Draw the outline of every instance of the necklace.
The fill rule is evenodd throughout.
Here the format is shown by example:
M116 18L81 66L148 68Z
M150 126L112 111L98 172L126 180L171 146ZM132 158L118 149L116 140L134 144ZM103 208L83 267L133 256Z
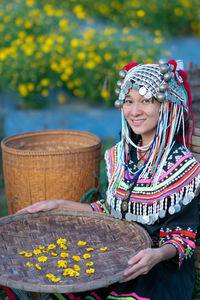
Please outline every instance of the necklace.
M143 151L144 153L145 154L141 155L140 145L137 152L138 163L137 164L137 168L139 169L143 167L146 160L145 158L144 158L147 152L148 150L149 152L149 148L147 149L145 150L147 151ZM139 143L139 146L142 142L141 140Z

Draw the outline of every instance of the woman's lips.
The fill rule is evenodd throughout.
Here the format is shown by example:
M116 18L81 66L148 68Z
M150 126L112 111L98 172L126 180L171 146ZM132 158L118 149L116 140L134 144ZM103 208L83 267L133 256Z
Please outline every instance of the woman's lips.
M133 120L132 122L134 126L140 126L146 121L144 120Z

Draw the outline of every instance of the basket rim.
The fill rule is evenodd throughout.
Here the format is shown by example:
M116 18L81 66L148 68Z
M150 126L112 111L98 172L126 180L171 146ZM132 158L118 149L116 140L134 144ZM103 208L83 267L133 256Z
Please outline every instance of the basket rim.
M95 212L79 211L75 211L54 209L50 211L35 213L31 214L27 213L16 214L10 215L0 218L0 225L4 225L13 221L30 218L40 219L40 216L46 216L50 217L62 215L63 216L69 216L80 217L93 218L101 220L108 220L113 222L113 225L115 222L123 224L122 223L126 226L140 230L144 234L146 242L146 247L151 247L152 242L150 237L148 233L141 225L134 222L129 222L126 220L119 220L110 215ZM85 287L87 287L87 290L94 290L94 281L95 283L95 288L101 288L105 286L101 279L92 280L88 282L84 283L80 283L78 286L74 284L50 284L43 284L39 285L35 283L21 282L23 281L10 279L0 275L0 284L3 285L24 290L27 290L31 292L54 293L56 292L60 293L73 292L81 292L86 290ZM106 276L104 279L104 282L106 278L106 286L117 282L123 278L124 269L116 273L111 277ZM20 287L18 286L20 282Z
M65 154L81 152L86 152L94 150L92 149L100 148L101 146L101 139L96 135L87 131L62 129L44 129L46 130L33 131L25 132L12 135L9 136L2 139L1 144L2 152L5 151L5 152L24 156L30 155L38 155L38 154L43 156L48 155ZM12 140L17 140L21 138L50 135L56 135L54 134L71 135L82 136L89 137L95 141L95 144L91 146L78 147L73 149L74 150L67 149L65 150L45 151L25 150L12 148L6 145L6 143Z

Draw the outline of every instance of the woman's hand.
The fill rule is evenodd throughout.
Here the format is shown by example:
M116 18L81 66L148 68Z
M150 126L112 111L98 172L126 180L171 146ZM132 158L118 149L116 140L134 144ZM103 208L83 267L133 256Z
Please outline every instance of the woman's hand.
M171 244L166 244L159 248L149 248L142 250L134 256L129 259L128 263L130 267L124 271L124 278L119 282L125 282L134 279L139 276L142 275L147 274L155 265L164 260L166 260L176 256L177 252L176 247Z
M26 207L18 211L17 210L17 214L19 213L23 213L27 212L30 213L34 213L42 211L48 211L50 210L59 208L60 204L61 201L64 201L62 200L44 200L46 201L37 202L32 205Z
M64 209L78 211L92 211L92 209L90 205L82 203L72 201L68 200L59 199L57 200L44 200L46 201L37 202L32 205L26 207L16 212L19 213L36 213L42 211L48 211L54 209Z

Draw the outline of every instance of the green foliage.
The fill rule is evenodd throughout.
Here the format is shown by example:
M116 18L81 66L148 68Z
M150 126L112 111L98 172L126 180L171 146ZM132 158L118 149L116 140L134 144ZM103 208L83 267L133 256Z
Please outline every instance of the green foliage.
M80 2L72 1L16 0L11 2L0 0L0 73L1 79L0 86L2 90L10 88L18 92L25 107L41 107L47 105L49 92L61 87L64 93L58 95L58 101L62 103L66 101L65 90L82 99L88 99L92 103L103 103L111 106L114 100L114 90L119 70L130 61L151 62L161 53L160 45L163 39L160 31L151 34L139 29L131 23L124 24L116 20L113 10L113 20L103 12L110 5L105 0L100 6L95 6L96 1L84 1ZM107 18L108 22L102 23L102 19Z

